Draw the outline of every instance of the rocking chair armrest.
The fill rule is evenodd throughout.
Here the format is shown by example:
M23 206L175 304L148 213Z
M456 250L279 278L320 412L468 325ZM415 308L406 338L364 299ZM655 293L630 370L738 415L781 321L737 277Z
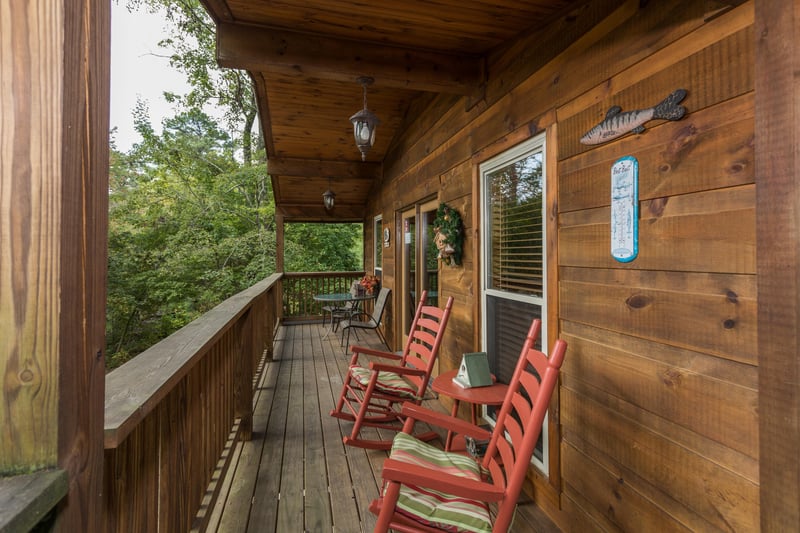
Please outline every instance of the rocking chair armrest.
M433 470L425 467L387 458L383 465L382 476L385 481L391 481L404 484L424 487L444 492L459 497L475 499L488 502L498 502L504 497L504 489L489 482L478 481Z
M406 427L413 427L413 421L420 421L437 426L446 430L481 440L487 440L491 438L492 433L469 422L449 415L431 410L411 402L406 402L402 405L401 414L407 418L406 423Z
M375 362L370 362L369 366L370 370L385 371L396 373L396 374L407 375L423 376L427 373L425 370L408 367Z
M363 354L398 361L402 359L402 355L400 355L393 353L374 349L357 345L351 345L350 348L354 355L355 360L359 354Z

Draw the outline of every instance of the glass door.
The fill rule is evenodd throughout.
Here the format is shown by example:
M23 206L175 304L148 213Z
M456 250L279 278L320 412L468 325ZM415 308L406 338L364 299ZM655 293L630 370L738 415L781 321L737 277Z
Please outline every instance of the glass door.
M402 233L400 291L398 308L401 312L400 331L402 335L402 342L405 343L421 293L425 290L429 291L427 301L429 305L438 305L438 252L435 245L432 225L438 206L437 199L417 204L401 212L401 223Z

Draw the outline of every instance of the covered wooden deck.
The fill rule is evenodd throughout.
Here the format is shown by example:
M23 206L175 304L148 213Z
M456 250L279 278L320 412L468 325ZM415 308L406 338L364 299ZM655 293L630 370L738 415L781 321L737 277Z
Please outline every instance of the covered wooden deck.
M260 375L254 396L253 440L239 443L231 451L231 463L227 476L222 483L216 507L210 510L208 531L243 532L372 532L375 521L368 509L369 503L377 496L381 479L380 472L386 452L348 447L342 444L343 432L349 432L349 423L328 416L338 396L349 358L340 344L340 337L335 334L326 335L327 329L319 324L281 326L276 336L273 360L265 363ZM521 503L512 532L559 531L531 501ZM374 332L360 333L360 343L380 348L380 340ZM444 409L436 402L430 402L436 409Z

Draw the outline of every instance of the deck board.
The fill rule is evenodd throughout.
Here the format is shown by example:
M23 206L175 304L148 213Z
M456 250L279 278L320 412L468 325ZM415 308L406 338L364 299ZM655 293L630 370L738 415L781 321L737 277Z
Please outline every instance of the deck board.
M314 357L304 365L304 379L305 401L303 410L305 425L305 448L306 452L305 469L305 527L307 531L329 531L333 530L332 509L329 494L329 483L326 459L326 451L322 428L323 418L330 418L322 409L319 387L321 380L317 366L318 357ZM321 348L314 335L304 335L304 352L309 351L313 354L319 353Z
M290 379L289 398L285 424L283 459L281 471L278 512L277 531L299 531L299 524L304 524L304 460L310 452L306 448L304 440L304 429L303 404L305 396L304 385L304 369L302 337L294 339L291 361L289 365L291 375ZM297 328L296 333L300 333L301 328Z
M280 474L282 466L287 413L289 401L291 370L291 355L295 332L295 328L287 328L288 330L281 356L276 363L278 367L278 378L275 385L272 402L264 406L268 413L268 420L262 444L259 468L255 471L257 475L247 529L254 532L274 530L277 524L278 500L281 478ZM245 475L252 475L252 472L241 472Z
M329 333L319 324L281 326L276 336L274 359L265 363L254 394L253 440L235 445L228 474L222 483L222 491L209 521L209 531L232 533L293 532L298 531L315 532L370 533L373 529L376 519L368 510L369 503L378 496L381 468L387 452L345 446L341 439L352 428L349 422L328 416L339 396L349 359L337 333ZM545 531L558 531L532 502L527 502L520 507L512 532ZM359 344L385 349L376 333L361 332ZM365 428L362 437L370 439L391 438L391 431ZM445 412L438 402L431 402L431 406Z
M355 498L345 446L342 442L342 430L339 419L329 416L328 413L333 409L342 385L337 359L344 358L337 347L326 341L321 343L319 352L323 357L315 357L315 364L318 371L318 396L322 415L323 441L326 452L326 462L330 487L331 508L333 513L333 523L335 531L347 531L360 523L360 517Z

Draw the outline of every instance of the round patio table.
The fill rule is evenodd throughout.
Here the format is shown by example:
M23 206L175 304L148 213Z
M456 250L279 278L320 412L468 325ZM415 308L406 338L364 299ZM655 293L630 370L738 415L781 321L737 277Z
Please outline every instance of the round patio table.
M453 382L453 378L457 375L459 369L455 368L436 377L431 386L434 391L449 396L454 399L451 415L456 418L460 402L469 402L471 411L471 421L473 425L477 425L477 405L497 406L502 405L509 387L505 384L493 382L496 378L492 375L493 384L488 386L465 388ZM448 432L444 450L451 451L453 442L453 432Z
M358 302L375 299L377 297L377 293L359 293L353 294L349 292L345 292L343 293L319 294L313 296L313 300L332 304L338 308L343 308L347 302ZM334 323L332 315L330 325L325 337L332 332ZM352 310L356 310L355 306Z

